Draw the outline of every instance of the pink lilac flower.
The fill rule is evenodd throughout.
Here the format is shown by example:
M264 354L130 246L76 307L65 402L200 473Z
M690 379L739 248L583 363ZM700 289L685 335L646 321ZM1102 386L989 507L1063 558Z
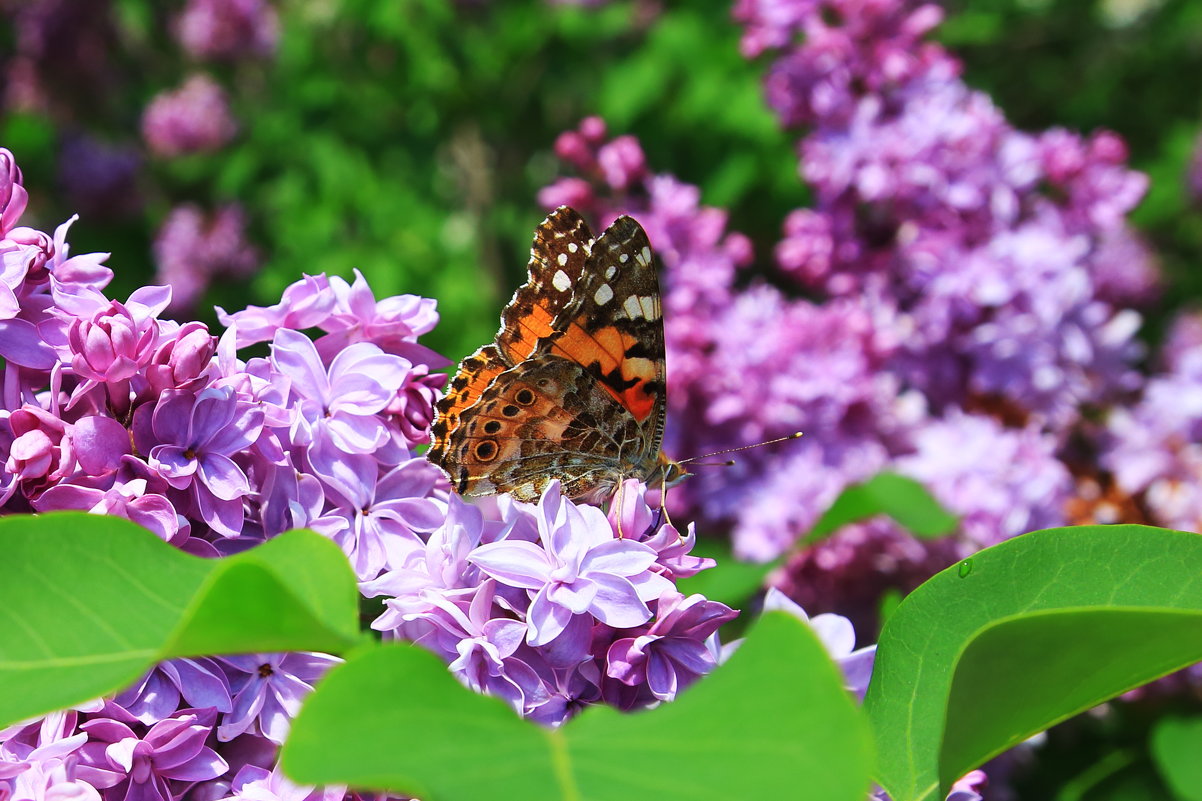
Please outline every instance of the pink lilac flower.
M335 657L314 653L288 653L284 654L254 654L222 657L218 660L225 668L229 676L233 707L217 728L218 740L228 741L245 732L255 732L278 744L282 744L293 719L299 711L301 702L312 689L313 683L340 660Z
M271 55L275 51L278 35L278 21L276 11L267 0L189 0L177 21L176 32L181 46L192 56L199 59L224 60Z
M1202 469L1202 381L1202 348L1191 340L1189 317L1177 325L1169 355L1169 371L1149 378L1141 399L1129 407L1117 407L1110 411L1100 462L1112 474L1118 488L1127 494L1141 499L1156 524L1183 530L1202 530L1202 494L1198 490Z
M184 205L172 210L161 226L154 241L154 253L158 269L156 280L172 288L172 310L185 310L193 308L212 281L220 277L243 277L254 271L260 264L259 253L246 239L246 218L240 206L233 204L220 207L208 215L193 205Z
M346 788L341 786L317 788L295 784L284 775L277 766L270 770L253 765L246 765L240 769L233 778L228 794L225 798L241 801L341 801L346 794Z
M212 78L203 74L191 75L177 90L161 92L147 106L142 119L142 134L151 153L160 157L169 158L187 154L212 152L221 148L233 138L237 130L225 92Z

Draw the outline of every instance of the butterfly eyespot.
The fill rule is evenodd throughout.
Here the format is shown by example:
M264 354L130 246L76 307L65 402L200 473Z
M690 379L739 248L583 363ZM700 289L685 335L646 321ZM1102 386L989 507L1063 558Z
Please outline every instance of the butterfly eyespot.
M535 401L535 394L528 388L521 389L515 394L514 399L517 403L523 406L531 406Z
M491 461L497 454L498 449L496 443L490 440L486 440L476 444L474 448L474 456L481 461Z
M503 416L511 418L519 416L521 410L516 405L509 404L502 407L501 412Z
M503 426L501 422L496 420L491 420L484 423L483 429L486 434L496 434L500 432Z

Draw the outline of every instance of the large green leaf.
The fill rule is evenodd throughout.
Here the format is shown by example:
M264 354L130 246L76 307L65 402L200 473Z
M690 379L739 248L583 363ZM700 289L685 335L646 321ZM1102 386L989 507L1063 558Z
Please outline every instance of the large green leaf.
M957 518L943 509L923 485L911 478L883 471L862 483L847 487L813 526L806 538L807 543L820 540L847 524L882 514L887 515L916 536L926 538L948 535L955 529Z
M330 672L301 710L281 755L286 770L297 782L340 785L412 794L428 801L517 797L530 801L602 801L652 798L658 801L722 801L733 798L784 798L820 801L862 801L869 787L869 743L863 721L842 686L841 676L808 626L778 612L763 617L730 661L669 705L629 716L604 707L590 709L560 729L550 730L521 720L501 702L473 694L455 683L442 662L416 647L388 646L364 649Z
M1177 798L1183 801L1202 801L1202 760L1198 759L1202 752L1202 718L1180 718L1172 717L1158 721L1152 731L1150 741L1150 752L1161 776Z
M220 653L295 650L343 651L359 640L355 580L344 555L330 540L308 531L288 532L252 550L223 559L204 559L185 554L125 519L64 511L35 517L19 516L0 518L0 546L5 566L0 587L0 726L90 699L128 685L156 661L172 657Z
M999 544L932 578L901 603L882 631L874 673L865 704L879 744L879 781L897 801L937 798L955 777L1036 732L1111 697L1202 658L1202 538L1195 534L1137 526L1093 526L1036 532Z

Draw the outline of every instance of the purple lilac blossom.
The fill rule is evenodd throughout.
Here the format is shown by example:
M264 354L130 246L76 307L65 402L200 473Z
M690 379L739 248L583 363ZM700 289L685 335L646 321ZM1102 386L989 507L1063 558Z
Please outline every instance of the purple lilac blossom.
M144 111L142 121L142 135L151 153L159 157L170 158L188 154L212 152L218 150L232 140L237 131L237 126L229 107L229 102L222 87L206 74L191 75L177 90L162 92L153 99Z
M692 574L713 564L687 554L694 540L691 530L686 538L668 524L657 525L645 500L646 488L631 480L622 486L623 537L598 509L563 499L555 482L537 506L504 501L488 516L452 496L444 524L421 544L410 544L389 555L391 569L362 586L366 596L383 596L386 610L372 625L387 636L414 641L442 656L465 685L500 697L528 718L557 726L583 706L603 699L627 710L668 700L715 664L709 642L717 627L737 614L724 605L696 596L685 598L673 590L672 578Z

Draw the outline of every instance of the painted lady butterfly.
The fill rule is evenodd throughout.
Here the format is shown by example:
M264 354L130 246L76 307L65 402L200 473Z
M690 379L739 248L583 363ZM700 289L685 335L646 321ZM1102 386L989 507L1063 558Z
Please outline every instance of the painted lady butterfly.
M445 471L460 494L480 496L504 491L525 502L539 499L552 479L559 479L566 497L596 502L609 498L625 478L671 484L688 475L682 465L667 458L661 450L665 419L665 346L656 257L641 226L629 216L619 217L596 241L578 212L561 206L536 229L527 279L504 309L495 341L463 360L438 407L428 459Z

